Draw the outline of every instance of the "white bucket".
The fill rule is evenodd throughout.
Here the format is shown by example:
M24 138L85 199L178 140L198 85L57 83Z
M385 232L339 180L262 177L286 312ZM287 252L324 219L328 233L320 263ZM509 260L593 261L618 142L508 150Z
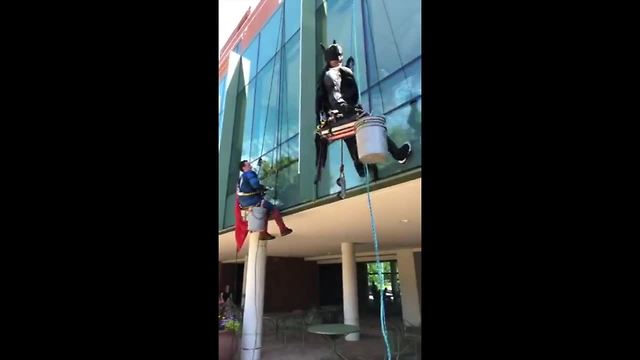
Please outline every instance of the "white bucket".
M249 213L247 217L248 223L248 230L252 232L260 232L266 230L268 211L266 208L260 207L253 207Z
M366 116L357 121L354 126L355 130L357 147L359 160L365 164L371 164L380 163L385 161L388 149L387 142L387 134L384 117Z

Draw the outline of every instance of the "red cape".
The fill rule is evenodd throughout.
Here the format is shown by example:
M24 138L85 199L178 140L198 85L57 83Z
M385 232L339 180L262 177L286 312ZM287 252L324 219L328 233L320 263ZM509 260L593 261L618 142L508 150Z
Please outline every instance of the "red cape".
M248 233L248 222L242 218L240 206L239 202L239 198L236 194L235 209L235 232L236 248L236 252L240 251Z

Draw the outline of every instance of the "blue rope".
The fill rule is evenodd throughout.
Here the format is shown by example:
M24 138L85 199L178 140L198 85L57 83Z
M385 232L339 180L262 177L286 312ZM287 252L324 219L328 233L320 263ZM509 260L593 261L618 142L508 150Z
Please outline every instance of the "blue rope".
M375 221L372 206L370 194L368 166L365 163L366 181L366 185L368 204L372 228L372 232L374 241L374 247L376 258L376 266L379 280L382 285L379 290L380 302L380 311L381 327L385 344L387 359L391 359L391 351L388 338L384 302L384 277L382 273L382 265L380 259L378 240ZM352 0L352 28L354 61L355 68L359 70L358 63L358 49L356 39L356 21L355 17L356 11L356 0ZM354 71L357 83L360 84L358 75L359 71ZM360 87L358 94L360 98Z
M376 264L379 281L382 285L379 292L380 300L380 312L381 326L387 355L387 359L391 359L391 351L388 338L385 313L384 300L384 277L382 274L382 265L380 259L378 240L375 221L372 206L370 194L368 166L365 163L366 181L366 185L368 204L372 228L372 232L374 241L374 247L376 258ZM355 65L354 74L356 78L356 82L360 84L358 75L359 71L358 63L358 49L356 39L356 20L355 16L356 12L356 0L352 0L352 19L353 53ZM358 96L360 99L360 88L358 88Z
M379 281L382 285L380 288L380 310L381 326L387 354L387 359L391 359L391 352L388 339L384 303L384 278L382 272L382 265L380 259L378 240L375 222L370 195L368 166L365 163L366 181L366 187L368 203L372 228L372 232L374 241L374 249L376 257L376 264Z

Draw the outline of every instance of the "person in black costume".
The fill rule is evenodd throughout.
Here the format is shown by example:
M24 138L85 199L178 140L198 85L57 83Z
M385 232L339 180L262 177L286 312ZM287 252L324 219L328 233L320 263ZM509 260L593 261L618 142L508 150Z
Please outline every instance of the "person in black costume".
M347 66L342 65L343 55L341 46L335 42L326 49L321 45L324 50L325 63L326 63L317 85L316 108L317 122L318 128L325 125L322 119L327 117L331 112L338 120L337 125L351 122L360 117L368 115L359 103L359 96L358 87L352 70L354 61L350 56L347 62ZM387 145L389 153L402 165L406 162L412 151L410 143L406 142L399 148L392 139L387 136ZM328 145L328 141L316 134L317 166L316 184L319 180L321 168L325 166ZM343 139L346 144L355 167L360 177L365 177L364 163L359 161L355 136ZM369 168L375 181L378 177L378 172L376 164L370 164Z

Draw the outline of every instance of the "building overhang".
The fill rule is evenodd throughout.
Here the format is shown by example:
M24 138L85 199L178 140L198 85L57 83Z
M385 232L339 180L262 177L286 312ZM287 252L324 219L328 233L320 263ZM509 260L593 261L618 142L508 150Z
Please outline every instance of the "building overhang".
M284 216L285 223L294 230L293 234L280 238L275 222L269 221L269 232L278 237L268 242L268 256L307 258L307 260L328 262L337 261L340 254L340 243L345 242L354 242L358 253L373 254L374 248L372 227L367 196L367 192L341 200ZM381 252L399 249L415 249L421 247L421 189L421 177L370 192L371 201L379 244L379 248ZM219 262L235 261L235 232L231 231L219 235ZM247 253L248 243L246 242L236 257L242 259Z

